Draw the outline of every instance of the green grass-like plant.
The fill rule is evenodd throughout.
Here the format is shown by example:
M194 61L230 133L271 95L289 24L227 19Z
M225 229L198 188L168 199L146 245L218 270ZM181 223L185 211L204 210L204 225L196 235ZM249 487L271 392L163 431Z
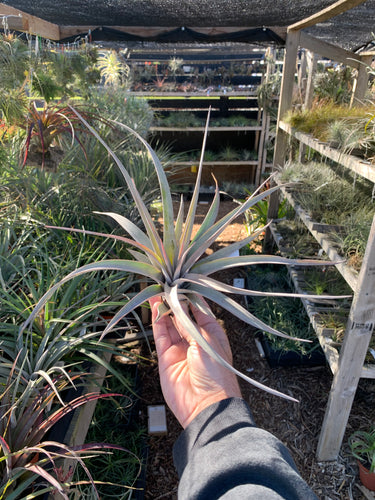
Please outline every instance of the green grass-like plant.
M348 124L352 123L353 125L359 120L367 117L367 121L373 113L373 106L365 107L355 107L350 108L344 105L338 105L331 101L324 102L316 103L311 109L293 112L288 114L284 120L299 131L311 134L316 138L325 141L329 140L329 126L336 121L345 119Z
M375 428L368 431L360 430L355 431L349 438L349 443L353 456L363 463L367 468L367 465L371 473L375 471Z
M251 207L279 188L275 186L262 192L263 185L241 204L217 221L220 199L217 182L214 199L197 233L193 236L193 227L198 198L209 119L208 115L196 183L186 218L184 218L184 203L182 199L176 219L174 218L172 197L164 169L151 146L133 130L123 125L124 129L137 137L147 150L154 163L157 172L163 209L162 236L158 231L153 220L126 169L116 155L84 118L80 117L82 121L107 150L115 161L131 192L142 219L145 232L125 217L110 212L105 214L116 221L129 236L118 236L117 239L131 245L134 249L130 251L135 260L109 259L85 265L72 272L51 288L38 303L23 327L24 330L30 325L49 299L61 286L77 276L96 271L113 270L126 273L130 272L144 276L153 282L130 300L118 311L105 330L103 336L133 310L153 297L162 295L164 302L159 311L159 315L172 314L177 317L179 323L213 359L229 369L248 382L273 394L296 401L291 397L269 388L235 369L216 352L201 334L197 326L186 312L183 303L193 304L207 314L213 314L202 301L202 297L215 302L247 323L269 333L288 338L286 334L277 330L260 320L226 294L237 294L253 296L267 296L276 294L243 289L228 285L209 276L215 272L236 267L270 263L278 265L327 265L324 261L294 260L271 255L245 255L233 257L233 253L255 239L259 235L258 231L241 241L234 243L207 256L205 252L229 224ZM295 297L301 297L297 294L291 295Z

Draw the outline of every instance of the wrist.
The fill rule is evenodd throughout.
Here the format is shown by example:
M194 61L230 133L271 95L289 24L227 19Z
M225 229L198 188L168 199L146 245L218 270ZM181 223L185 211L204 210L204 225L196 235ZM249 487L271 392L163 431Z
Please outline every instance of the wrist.
M220 391L214 394L209 394L197 404L193 411L182 421L179 421L184 429L204 410L210 406L223 400L233 398L242 398L242 395L238 387L238 390L232 391Z

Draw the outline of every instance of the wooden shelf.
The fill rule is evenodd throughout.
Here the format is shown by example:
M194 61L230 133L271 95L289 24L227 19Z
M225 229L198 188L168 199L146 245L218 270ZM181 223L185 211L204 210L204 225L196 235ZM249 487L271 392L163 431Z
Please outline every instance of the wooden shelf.
M331 261L335 263L337 269L355 293L358 286L358 273L357 273L345 263L342 256L339 255L335 249L328 233L319 231L315 228L320 227L311 218L294 200L292 194L285 189L282 185L280 189L283 195L288 201L309 231L325 252Z
M208 128L208 132L237 132L258 131L262 131L262 126L242 126L238 127L222 126L211 126ZM205 127L168 127L157 126L149 128L151 133L158 132L175 132L179 133L188 132L198 132L200 133L205 131Z
M257 92L253 91L211 92L196 92L190 93L184 92L144 91L146 92L138 91L130 91L127 93L131 96L143 97L160 99L161 98L182 97L188 99L200 98L204 97L207 98L228 97L228 98L235 97L233 98L243 97L257 99Z
M345 431L360 378L375 378L375 368L364 364L374 330L375 320L375 216L373 220L360 272L357 277L342 263L338 263L334 250L328 241L327 234L318 233L310 224L311 220L297 206L297 214L316 238L354 291L352 303L348 316L342 346L336 363L334 357L330 361L334 374L318 444L317 457L319 461L336 460L344 437ZM341 152L307 134L297 131L282 120L292 109L292 105L295 86L295 70L300 53L306 59L300 63L301 72L297 75L300 93L304 84L305 95L303 109L311 108L314 95L314 78L317 66L318 55L346 65L356 67L357 73L351 99L352 104L363 101L368 87L368 75L367 68L371 61L369 56L350 55L338 47L325 44L313 37L304 35L301 24L288 30L284 58L274 156L275 167L283 167L286 162L288 146L288 136L293 136L301 143L313 149L318 153L370 181L375 183L375 166L369 162ZM278 193L274 193L270 196L268 218L277 218L278 202ZM270 236L266 234L265 247L270 243ZM302 47L309 51L300 51Z
M203 162L203 166L234 166L243 165L254 166L258 165L258 160L246 161L237 160L235 161L205 161ZM190 161L174 162L174 165L179 166L196 166L199 164L199 160L195 161Z
M301 298L301 301L310 320L310 322L316 333L321 347L325 354L329 366L333 374L337 372L339 364L339 359L340 353L332 339L336 329L325 326L321 319L321 315L327 314L336 315L340 313L344 313L349 314L349 309L345 310L340 304L339 300L335 301L336 304L328 303L322 299L321 303L312 301L307 298ZM301 285L301 275L302 267L294 266L288 266L288 271L296 293L309 295ZM285 246L282 241L283 237L278 231L276 223L272 223L270 227L274 240L280 251L283 256L288 257L288 253ZM366 364L362 367L361 378L375 379L375 366L371 364Z
M349 169L359 175L375 183L375 165L366 160L359 159L351 155L339 151L305 133L300 132L294 129L288 124L280 120L279 126L283 131L291 135L304 144L312 148L322 155L332 160Z

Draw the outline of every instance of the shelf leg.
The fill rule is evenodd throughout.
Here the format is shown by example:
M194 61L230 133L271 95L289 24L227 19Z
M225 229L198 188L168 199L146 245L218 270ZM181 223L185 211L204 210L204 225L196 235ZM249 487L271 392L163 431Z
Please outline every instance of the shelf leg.
M349 316L344 340L339 359L338 368L334 376L318 445L317 456L319 461L335 460L338 456L358 384L361 377L364 362L375 324L375 215L372 226L359 276L358 287L355 293Z
M280 100L278 112L277 130L273 163L275 167L283 167L285 162L288 136L278 125L287 111L291 108L292 102L294 83L295 78L297 57L300 35L300 31L293 31L288 33L286 41L286 48L285 52L280 96ZM270 196L268 212L268 219L277 218L279 203L279 197L278 193L274 193ZM268 228L265 235L263 247L266 252L272 245L272 234Z

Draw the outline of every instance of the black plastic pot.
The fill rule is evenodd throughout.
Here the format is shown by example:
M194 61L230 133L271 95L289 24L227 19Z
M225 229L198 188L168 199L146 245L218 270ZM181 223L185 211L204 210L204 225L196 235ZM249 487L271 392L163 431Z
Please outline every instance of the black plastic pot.
M274 349L264 334L258 337L264 352L264 356L271 368L293 366L324 366L326 363L326 359L323 351L319 346L309 354L305 355L295 351L283 351Z

